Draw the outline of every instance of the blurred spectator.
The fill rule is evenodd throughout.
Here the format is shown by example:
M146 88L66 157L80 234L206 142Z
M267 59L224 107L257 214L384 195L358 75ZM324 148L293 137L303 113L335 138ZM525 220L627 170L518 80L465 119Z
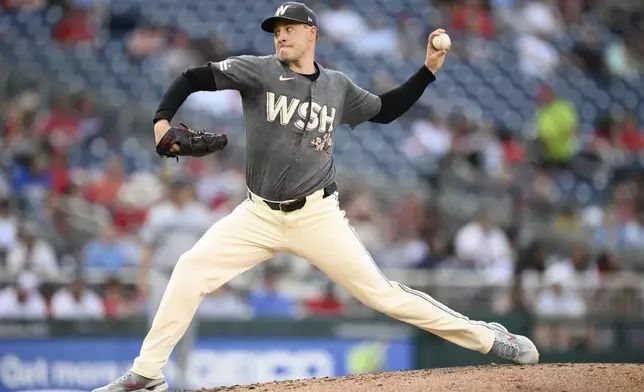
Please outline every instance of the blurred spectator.
M70 7L56 26L54 32L54 38L59 42L63 44L74 44L84 42L96 44L96 32L92 23L90 11L85 9Z
M55 154L52 158L50 163L52 188L51 191L53 196L58 196L69 191L72 186L71 181L71 168L66 154Z
M131 174L127 178L127 182L119 189L117 200L112 209L112 212L114 225L119 231L127 233L136 233L144 223L150 207L162 200L165 195L165 189L158 177L153 174L141 171Z
M297 314L297 310L295 302L289 297L281 292L278 287L279 275L277 271L267 268L265 274L262 288L251 289L249 300L250 306L252 307L255 317L266 318L278 317L281 318L294 318Z
M367 20L366 25L367 29L362 35L360 40L351 40L347 43L356 53L369 56L376 55L394 55L398 46L398 33L395 26L390 26L382 16L376 15L372 15Z
M100 133L102 131L104 120L101 116L96 114L93 100L89 96L80 94L74 98L74 105L80 120L79 127L81 139L85 141L89 140Z
M117 201L117 197L121 188L126 181L126 175L123 166L123 157L115 156L108 160L105 170L101 173L100 177L94 182L88 185L84 191L85 197L88 201L98 203L105 206L113 207Z
M516 270L518 275L522 274L527 271L530 272L536 272L539 276L545 272L547 265L546 261L547 257L545 246L541 243L537 241L534 241L526 248L520 252L519 262Z
M418 236L424 223L424 219L420 196L410 193L400 199L389 216L389 226L391 227L389 239L394 241L398 241L404 238L414 238Z
M581 292L574 288L575 274L570 264L563 262L557 262L548 267L544 276L545 289L537 296L534 310L537 315L544 318L562 318L569 320L581 317L586 314L587 308L585 301ZM542 324L536 332L539 342L545 347L552 349L567 349L572 342L573 336L579 333L573 325L562 321Z
M492 38L495 33L495 22L485 1L481 0L461 0L451 7L451 25L449 29L450 33L454 32L462 34L468 34L476 37L487 38Z
M602 224L595 231L595 240L598 245L606 248L612 251L617 251L625 249L629 244L629 235L628 228L622 221L621 223L616 210L614 208L608 207L604 211Z
M203 167L204 171L200 173L195 189L197 197L199 200L213 209L217 209L228 202L230 197L229 192L229 185L226 174L221 166L217 162L217 161L206 161Z
M106 226L99 237L91 240L85 245L84 252L84 267L88 270L95 270L116 273L126 267L132 265L132 260L129 260L124 247L120 242L116 230L110 226Z
M105 311L105 318L124 318L137 315L140 311L135 301L134 302L118 278L113 277L107 280L105 283L103 299L103 303Z
M506 235L501 229L493 224L488 212L483 211L478 214L477 219L460 228L455 235L455 251L460 263L471 268L482 271L488 280L496 282L506 282L511 278L514 268L514 263L513 256L511 252L510 244Z
M599 275L597 265L595 261L587 250L584 243L578 242L580 243L573 243L571 248L569 261L573 268L574 274L586 284L594 284L598 283Z
M512 27L518 32L516 44L516 48L519 54L519 67L525 75L538 78L546 78L552 74L559 64L559 54L555 47L549 43L549 38L561 35L564 30L563 22L555 4L550 0L535 0L524 3L520 10L511 20Z
M230 56L226 41L217 36L211 35L205 37L193 37L193 43L192 45L198 53L200 53L203 59L202 61L209 61L218 62L224 60Z
M624 116L623 120L616 124L615 126L619 139L619 145L622 150L631 153L637 153L644 150L644 130L639 126L635 117L632 113L629 113Z
M304 306L306 313L310 316L336 316L342 314L344 310L344 306L342 302L338 297L336 293L334 284L329 283L325 286L324 291L320 297L305 301Z
M205 296L198 310L200 316L207 319L227 318L242 319L253 318L253 310L239 291L232 288L229 284L225 284L214 292Z
M356 189L346 204L345 210L348 218L351 222L353 229L364 245L369 250L376 250L382 246L385 242L387 234L382 230L384 219L380 212L376 201L373 196L368 190Z
M52 174L47 157L41 154L37 154L30 157L28 164L25 166L17 165L13 167L12 178L12 187L19 201L19 206L22 211L31 213L35 217L41 217L44 213L45 204L52 185Z
M506 167L504 151L500 142L496 135L493 124L486 122L479 126L469 138L469 150L478 156L476 160L479 169L489 178L499 178L503 173Z
M378 264L386 268L419 268L424 267L431 253L429 246L426 241L423 240L418 233L406 233L403 237L399 237L397 241L389 244L385 249L381 250Z
M563 98L557 97L551 87L543 84L539 88L538 98L539 104L539 108L536 114L535 122L538 140L540 144L543 163L549 167L553 166L558 167L566 167L574 157L578 149L577 134L578 120L577 113L572 103Z
M0 198L0 252L6 254L7 250L14 246L17 236L17 227L18 223L17 219L11 211L10 208L10 200L7 198Z
M49 212L50 216L43 224L41 233L41 237L50 243L61 262L66 258L73 258L75 264L80 258L80 254L87 241L92 238L92 234L78 227L72 223L73 218L67 213L59 209L54 208Z
M600 48L594 31L588 27L582 29L580 41L576 43L572 49L573 61L575 64L598 82L602 83L607 81L607 79L610 75Z
M158 26L147 26L143 25L135 29L127 42L127 48L129 55L138 60L143 59L162 50L166 44L166 38L162 29Z
M610 72L616 76L628 80L636 79L644 74L644 56L640 53L635 52L634 41L640 38L635 34L630 34L623 40L614 40L609 43L604 53L605 62Z
M625 233L626 241L630 244L635 245L641 248L644 248L644 206L640 206L636 211L633 218L626 223L625 228Z
M166 189L160 179L155 174L143 171L139 171L129 174L126 181L120 188L117 195L118 203L117 208L121 208L126 209L130 208L136 210L140 209L144 210L161 201L165 196Z
M368 27L362 16L352 9L342 0L334 0L330 8L322 10L317 13L321 31L324 31L325 36L329 36L341 42L350 43L354 41L354 37L363 37L368 31Z
M38 290L39 282L35 274L28 272L24 272L19 275L14 286L8 287L0 291L0 319L43 319L47 318L47 305L45 300Z
M597 265L597 270L599 274L606 273L614 272L619 270L619 262L617 257L613 253L605 252L601 252L598 256L596 261Z
M56 152L61 152L80 142L83 136L81 133L81 120L77 113L73 111L71 98L67 96L62 96L57 98L52 109L42 115L37 126L39 135L49 142Z
M86 287L82 279L75 279L69 286L60 288L52 297L50 306L51 312L51 316L56 319L73 320L102 319L105 317L105 309L102 298L95 292Z
M409 194L401 199L389 216L389 238L385 243L374 249L378 250L378 254L376 258L379 265L384 268L417 268L426 265L430 252L429 246L421 234L421 227L423 223L423 219L421 205L421 200L415 194ZM380 229L382 232L382 227L377 226L373 229Z
M25 165L29 158L38 152L41 146L38 140L35 127L36 111L40 103L40 97L38 93L26 90L21 93L12 101L7 105L9 106L3 115L4 123L4 130L6 137L6 142L10 148L14 161L16 165Z
M434 159L439 159L445 156L451 151L452 143L452 135L447 127L446 119L436 115L432 110L427 117L415 120L411 127L411 135L403 143L402 148L407 157L414 159L420 157L426 157Z
M513 27L521 32L537 36L552 37L560 36L565 30L565 25L559 9L557 7L557 2L552 0L533 0L524 2L515 18L513 18Z
M538 36L534 36L525 34L520 34L516 40L515 47L519 56L519 68L525 76L536 78L544 80L553 75L560 63L560 57L559 53L553 45Z
M54 280L61 277L61 273L54 250L51 245L39 237L38 226L33 222L25 222L19 227L18 236L18 240L10 250L7 259L7 276L15 278L24 271L30 271L34 273L42 280Z
M563 207L561 212L554 218L553 226L555 233L564 234L578 234L582 232L584 228L583 222L581 220L576 210L571 204L567 204L563 206Z
M397 16L398 44L398 54L404 59L409 61L415 58L421 57L425 55L427 42L424 38L425 32L425 28L424 21L412 13L407 13L403 12ZM383 93L390 89L386 89L376 93L376 94Z
M425 262L419 265L418 267L431 268L439 267L444 263L447 265L451 265L458 264L458 262L454 260L454 245L452 240L443 232L437 232L431 235L427 243L429 247L429 254Z
M525 148L522 144L518 139L516 133L504 128L499 130L499 138L504 154L505 160L509 165L513 166L518 165L524 162L526 154Z
M195 199L193 181L181 173L177 173L171 180L167 191L168 198L150 208L139 234L141 248L139 264L140 268L138 285L139 295L150 300L149 309L151 316L160 302L174 267L182 255L191 248L212 225L214 221L211 213L205 205Z
M201 64L204 60L193 48L190 36L182 32L175 32L172 36L166 50L162 52L159 61L161 63L163 72L170 77L173 78L187 68L194 67ZM207 61L213 61L209 57Z
M395 78L388 70L381 69L374 73L371 80L371 89L374 94L382 94L387 92L397 87L397 83Z
M594 133L590 145L587 147L589 152L595 154L605 163L609 165L614 165L621 152L621 143L618 132L618 128L610 115L602 115L597 118L594 123Z

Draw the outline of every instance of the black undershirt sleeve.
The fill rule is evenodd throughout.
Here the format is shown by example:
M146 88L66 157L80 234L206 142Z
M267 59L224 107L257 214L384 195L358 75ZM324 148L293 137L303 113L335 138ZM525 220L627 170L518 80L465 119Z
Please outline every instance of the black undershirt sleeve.
M418 100L422 95L428 85L436 80L435 76L424 64L418 71L411 76L408 80L398 87L378 96L381 98L381 109L374 117L369 120L370 122L387 124L398 118L410 109Z
M164 94L154 115L154 123L160 120L164 120L171 121L174 116L190 94L200 91L216 91L217 89L213 75L209 65L204 65L187 69L174 79Z

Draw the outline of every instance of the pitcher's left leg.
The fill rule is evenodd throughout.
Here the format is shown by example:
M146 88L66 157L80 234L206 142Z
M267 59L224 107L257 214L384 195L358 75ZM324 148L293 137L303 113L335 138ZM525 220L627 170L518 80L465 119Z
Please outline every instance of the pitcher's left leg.
M524 337L510 334L498 324L492 325L479 321L474 321L440 303L428 295L396 282L388 280L381 272L345 218L344 212L339 209L336 196L314 202L297 215L297 224L293 224L294 229L288 232L289 249L299 256L307 259L364 304L401 321L414 325L465 348L486 354L492 353L518 363L533 363L538 361L538 352L530 340Z

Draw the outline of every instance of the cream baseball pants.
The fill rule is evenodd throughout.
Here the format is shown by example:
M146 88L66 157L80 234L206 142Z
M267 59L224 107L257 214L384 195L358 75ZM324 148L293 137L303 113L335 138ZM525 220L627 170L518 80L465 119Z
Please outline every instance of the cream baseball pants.
M308 260L366 306L406 323L411 324L465 348L485 354L492 348L495 334L484 322L474 321L448 308L428 295L387 279L378 268L350 225L339 205L337 192L325 198L323 189L308 196L305 205L300 209L289 213L273 210L260 198L252 194L228 215L214 224L192 248L181 256L171 276L152 324L132 368L133 372L151 379L162 378L162 372L175 346L186 332L204 296L217 289L236 276L281 252L287 252Z

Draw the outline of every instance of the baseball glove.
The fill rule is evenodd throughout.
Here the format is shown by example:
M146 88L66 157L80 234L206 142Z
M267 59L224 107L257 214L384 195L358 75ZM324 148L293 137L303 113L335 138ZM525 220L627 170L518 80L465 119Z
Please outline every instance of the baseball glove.
M156 146L156 151L161 157L174 158L181 156L202 157L221 150L227 145L227 137L225 134L219 135L203 131L196 131L189 129L185 124L180 124L181 127L171 126ZM177 153L171 149L174 144L178 144L181 148Z

